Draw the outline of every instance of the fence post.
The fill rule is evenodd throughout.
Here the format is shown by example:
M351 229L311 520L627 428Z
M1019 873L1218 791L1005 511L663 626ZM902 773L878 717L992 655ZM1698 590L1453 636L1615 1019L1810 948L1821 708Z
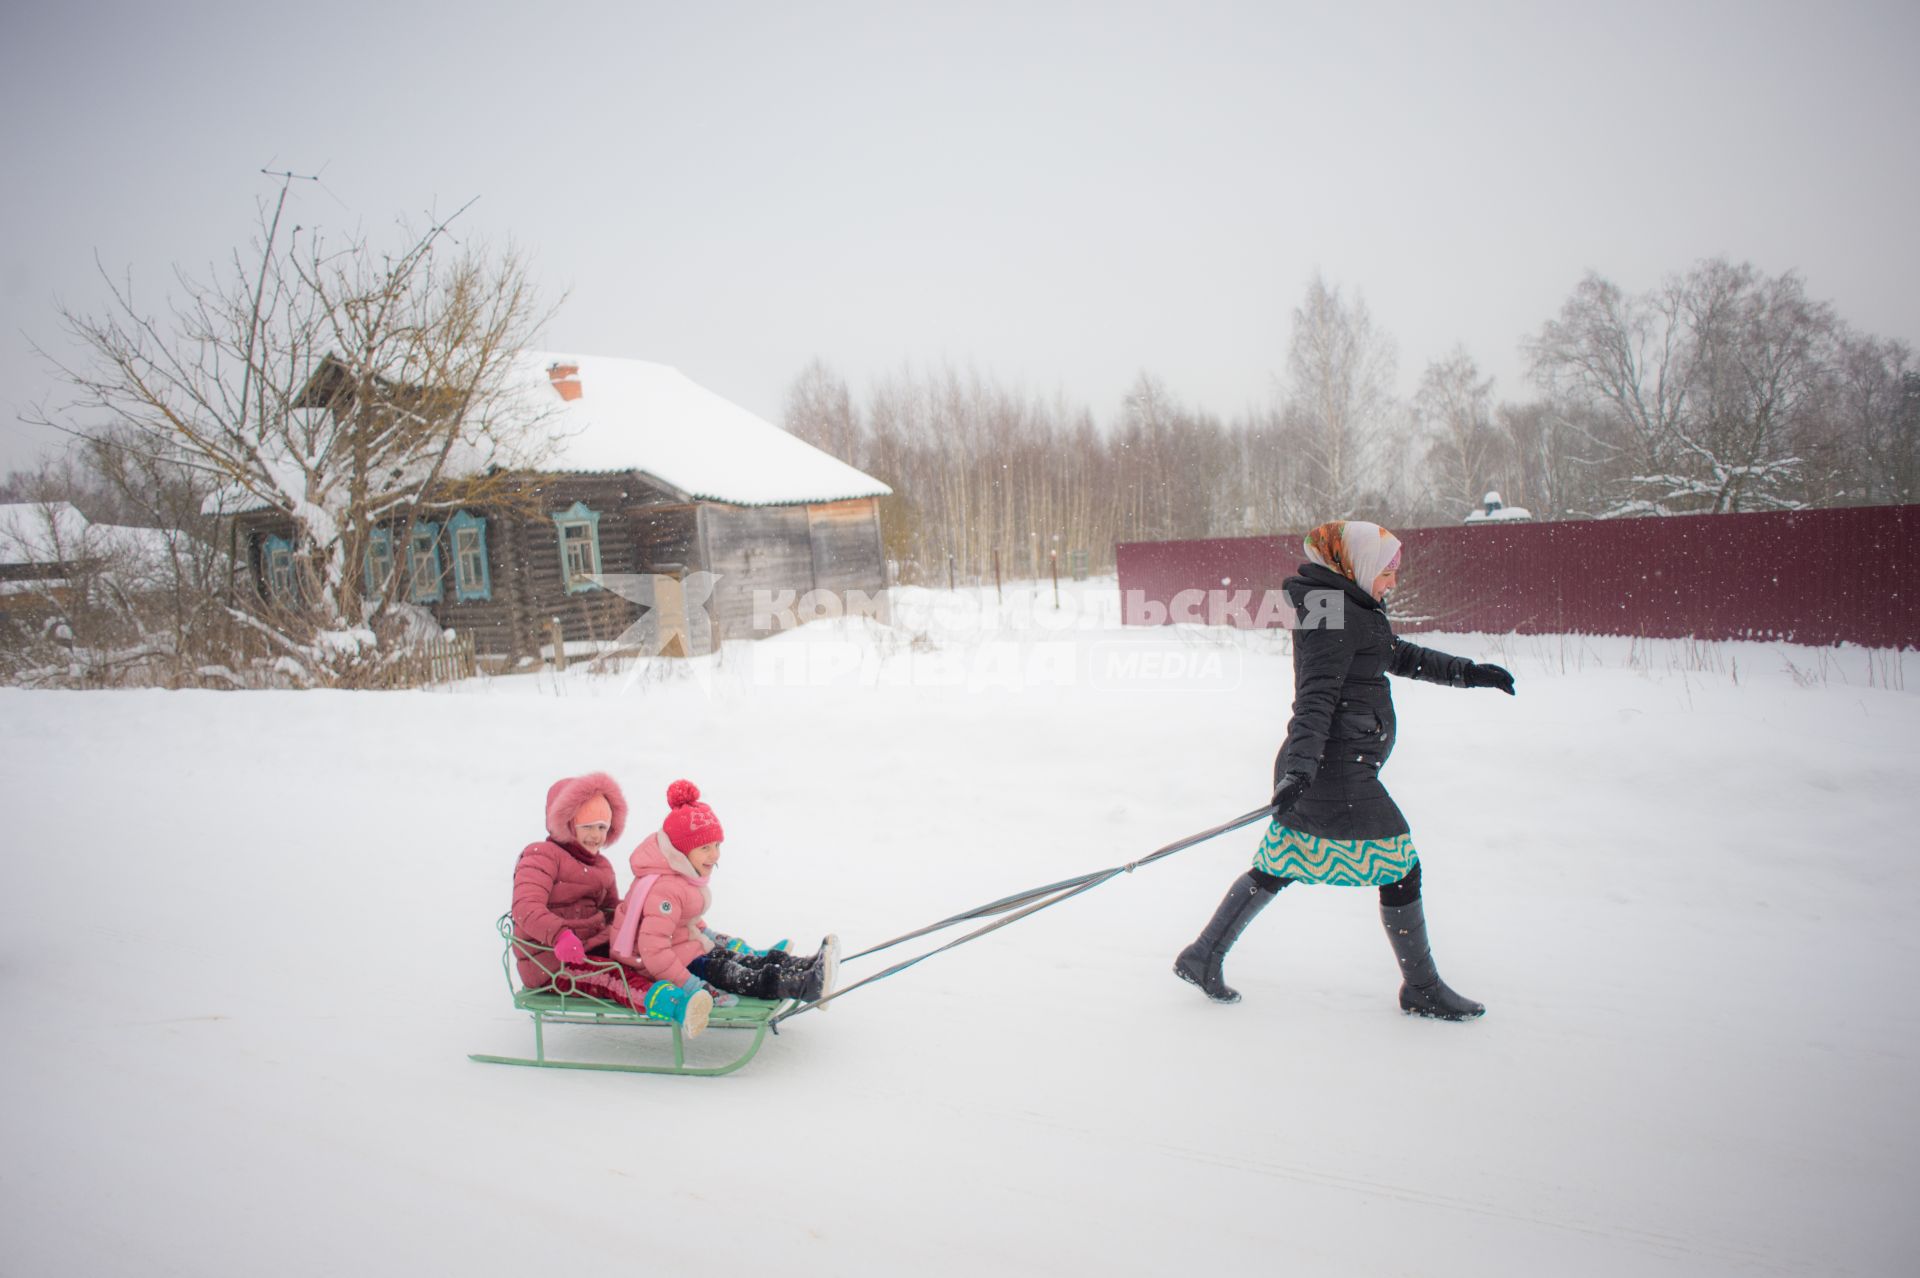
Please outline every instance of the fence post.
M565 671L567 667L567 660L565 652L563 628L559 617L552 617L547 626L552 653L552 661L555 671Z

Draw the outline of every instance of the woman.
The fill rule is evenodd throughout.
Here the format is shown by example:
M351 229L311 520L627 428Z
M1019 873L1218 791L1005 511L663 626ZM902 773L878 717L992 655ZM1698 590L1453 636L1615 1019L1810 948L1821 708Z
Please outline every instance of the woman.
M1255 915L1289 882L1378 886L1383 921L1403 976L1399 1003L1406 1013L1461 1021L1482 1015L1485 1007L1454 992L1441 980L1430 952L1420 893L1420 869L1407 822L1377 776L1395 741L1395 717L1386 674L1463 687L1488 687L1514 694L1513 676L1505 669L1426 649L1395 637L1382 601L1396 583L1402 543L1372 522L1335 521L1314 529L1304 542L1308 560L1282 587L1302 621L1294 636L1295 696L1288 734L1275 763L1274 819L1250 871L1236 880L1201 935L1177 957L1174 972L1218 1002L1237 1002L1241 996L1223 981L1223 957Z
M515 944L517 973L528 990L551 986L564 992L580 992L681 1024L689 1037L702 1032L712 1008L712 997L703 990L679 989L670 982L655 982L634 968L623 974L610 967L608 952L614 912L620 901L613 868L601 849L618 838L625 825L628 807L619 787L608 774L596 772L555 782L548 791L544 816L548 838L526 846L515 865L512 899L512 925Z

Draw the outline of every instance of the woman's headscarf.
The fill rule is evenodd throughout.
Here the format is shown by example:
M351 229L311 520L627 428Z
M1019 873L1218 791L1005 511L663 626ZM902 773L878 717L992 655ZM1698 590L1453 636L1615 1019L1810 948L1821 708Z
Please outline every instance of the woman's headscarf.
M1383 572L1398 565L1402 544L1399 539L1378 524L1349 520L1324 523L1311 531L1305 539L1304 547L1308 560L1351 579L1364 590L1370 591L1374 580Z

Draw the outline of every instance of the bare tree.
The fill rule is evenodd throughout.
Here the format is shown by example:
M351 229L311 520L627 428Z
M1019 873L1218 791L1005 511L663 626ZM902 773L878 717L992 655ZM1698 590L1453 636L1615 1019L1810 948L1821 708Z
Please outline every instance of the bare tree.
M787 431L830 454L857 466L864 465L866 448L865 432L845 380L830 370L822 360L815 357L789 385L783 424Z
M1495 483L1506 443L1493 426L1492 378L1482 378L1476 362L1461 348L1427 367L1413 402L1415 417L1426 441L1427 479L1444 514L1456 520L1479 504L1484 492Z
M508 370L545 318L520 257L456 245L443 218L416 232L402 226L394 250L359 236L337 243L301 225L284 231L290 188L283 183L278 199L261 207L258 238L203 280L176 271L180 294L157 316L140 305L130 279L109 280L113 301L104 315L63 314L86 358L52 361L73 391L71 401L43 419L125 451L190 469L213 490L210 508L223 515L256 508L281 512L292 526L294 582L268 601L243 593L235 613L271 646L283 669L298 681L340 683L377 677L412 617L396 572L368 586L367 553L378 530L404 550L426 512L509 497L512 471L536 463L546 442L535 417L508 393Z
M1893 415L1886 432L1882 466L1885 472L1884 489L1890 500L1905 502L1920 500L1920 370L1903 367L1900 376L1900 406Z
M1299 481L1319 519L1354 515L1391 419L1395 356L1390 339L1375 329L1363 300L1346 301L1316 273L1300 306L1295 309L1288 361L1288 385L1285 413Z
M1683 297L1674 284L1644 298L1633 298L1609 281L1592 272L1581 281L1557 318L1549 321L1527 348L1534 378L1563 409L1566 420L1576 420L1582 408L1598 409L1589 441L1597 453L1617 458L1626 489L1605 514L1666 513L1657 501L1647 501L1630 476L1656 476L1666 471L1677 449L1689 395L1691 345L1684 330Z
M1535 376L1566 420L1593 422L1588 434L1596 463L1609 472L1614 491L1601 514L1720 512L1791 507L1832 500L1842 484L1832 405L1839 324L1828 305L1809 299L1802 282L1793 272L1770 278L1748 264L1711 258L1642 297L1628 297L1612 284L1591 274L1530 346Z
M1228 463L1221 482L1231 496L1224 503L1224 531L1245 535L1259 535L1295 528L1313 517L1310 511L1296 508L1294 486L1290 482L1289 441L1281 408L1274 405L1255 409L1226 426Z
M1837 342L1828 409L1839 453L1832 466L1834 501L1905 503L1920 499L1920 371L1913 367L1912 351L1903 343L1846 331ZM1804 443L1803 450L1812 454L1818 446Z
M233 686L244 682L236 655L245 645L231 609L235 593L235 554L226 540L232 529L206 513L207 483L193 470L167 461L136 445L126 446L111 434L87 441L81 452L88 469L112 497L116 524L126 526L109 536L139 547L138 598L131 609L147 646L156 654L149 671L150 679L175 687L196 685Z
M1495 412L1496 428L1502 436L1507 465L1498 487L1508 502L1531 510L1537 519L1592 518L1612 500L1607 494L1609 453L1593 444L1602 430L1588 408L1562 400L1539 399L1522 403L1502 403Z
M1691 409L1679 422L1675 473L1665 478L1676 496L1694 495L1694 506L1715 513L1806 505L1794 492L1802 462L1795 449L1796 436L1803 438L1830 363L1836 325L1829 306L1809 300L1799 277L1791 272L1769 280L1751 266L1715 259L1702 263L1680 284L1691 344Z

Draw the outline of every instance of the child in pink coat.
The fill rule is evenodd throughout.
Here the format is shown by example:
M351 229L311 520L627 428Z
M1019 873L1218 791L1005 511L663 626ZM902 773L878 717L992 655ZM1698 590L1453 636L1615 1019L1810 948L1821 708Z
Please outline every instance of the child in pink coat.
M681 1023L689 1038L703 1031L712 1007L711 996L698 989L681 990L676 983L651 983L636 972L624 976L608 963L608 946L618 899L613 867L600 849L620 836L628 808L617 782L603 772L556 781L548 792L545 811L546 839L526 846L517 861L513 880L512 925L517 973L528 990L551 987L564 993L581 993Z
M820 951L805 960L784 951L785 941L764 952L708 929L704 918L711 904L710 879L720 857L723 829L710 807L699 801L700 790L687 780L674 781L666 793L671 808L660 829L641 842L629 859L635 880L613 918L610 947L614 959L639 968L651 980L670 983L691 994L711 985L717 1005L728 1006L739 996L815 1002L832 990L838 958L838 938L828 935Z

